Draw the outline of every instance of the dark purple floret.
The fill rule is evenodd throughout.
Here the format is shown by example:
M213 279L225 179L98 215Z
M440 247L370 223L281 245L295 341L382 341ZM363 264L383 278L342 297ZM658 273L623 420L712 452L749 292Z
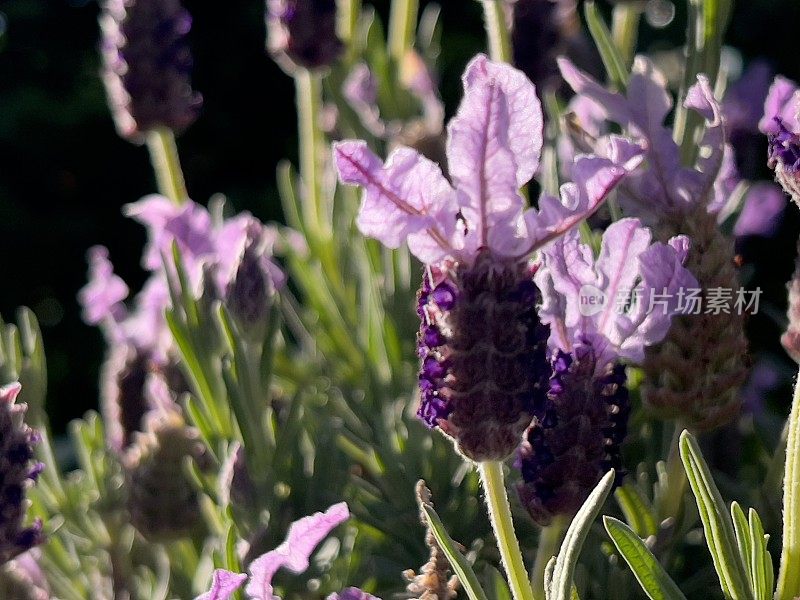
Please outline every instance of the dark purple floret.
M34 483L43 466L33 460L35 444L39 438L37 433L25 424L23 420L27 407L23 404L14 404L20 387L17 383L10 386L0 387L0 566L43 541L42 523L38 520L27 526L24 525L26 509L25 491Z
M104 62L103 76L111 109L120 135L138 143L143 141L143 133L165 127L177 133L183 130L197 119L202 101L200 95L191 89L192 58L188 42L188 34L191 27L191 17L178 0L106 0L100 20L102 32L101 50Z
M768 135L769 150L768 159L768 163L771 168L775 168L776 164L781 164L785 172L791 174L796 174L800 169L800 136L793 133L786 128L783 122L778 116L773 118L779 129L778 133Z
M499 264L487 253L483 253L472 266L457 266L443 276L434 286L426 273L419 296L422 319L418 342L421 365L419 376L421 399L418 415L429 427L438 427L455 440L458 450L471 459L477 461L505 459L516 449L523 433L544 401L550 369L546 356L546 341L550 330L539 322L536 310L537 291L529 267L524 264Z
M620 446L627 432L627 422L630 410L624 365L611 364L599 376L595 371L595 356L590 346L580 346L571 354L560 352L553 359L553 373L545 409L526 432L515 463L521 472L523 481L518 484L518 492L522 502L536 522L543 526L549 524L555 516L573 516L605 473L611 468L616 469L618 485L624 475L621 462Z
M328 66L334 63L342 53L344 45L336 33L336 0L266 0L268 33L268 49L277 62L288 72L298 66L309 69L315 69Z

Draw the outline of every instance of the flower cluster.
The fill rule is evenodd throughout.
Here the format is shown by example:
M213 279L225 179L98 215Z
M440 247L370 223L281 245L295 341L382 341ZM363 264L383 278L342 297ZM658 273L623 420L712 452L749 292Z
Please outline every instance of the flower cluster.
M171 305L168 277L172 277L164 266L164 257L171 256L173 244L179 249L186 273L193 291L207 300L223 300L247 334L262 332L273 292L284 283L284 275L270 257L277 233L245 212L216 224L207 209L190 201L180 206L161 196L149 196L125 208L127 214L147 227L149 240L141 263L151 274L130 310L124 302L129 293L128 286L114 272L105 247L95 247L89 251L90 281L79 293L86 323L101 326L109 343L109 357L103 370L102 398L111 448L121 449L129 445L134 431L141 431L145 414L161 404L157 390L165 384L175 397L186 390L186 383L175 365L176 351L164 317L165 310Z
M24 525L26 509L26 489L34 484L45 465L34 461L34 446L38 440L38 433L26 425L23 420L27 407L23 404L16 404L15 400L21 388L20 384L14 383L0 388L0 566L43 542L42 523L38 520L28 526Z
M289 73L293 72L297 66L309 69L313 69L331 65L343 51L344 46L336 33L336 0L266 0L266 19L268 30L268 49L277 62Z
M409 148L397 148L383 164L361 141L344 141L333 147L341 181L360 185L366 190L357 223L361 231L394 249L406 240L412 252L427 266L419 299L421 372L421 419L451 436L462 454L476 461L504 459L514 451L543 398L548 374L544 344L547 334L538 321L535 308L537 294L528 260L531 253L558 237L598 209L607 193L636 161L636 150L620 137L608 140L619 156L626 155L627 165L594 156L577 157L573 170L574 183L563 185L560 200L544 194L537 209L525 209L519 189L531 179L538 167L542 144L542 112L533 86L520 71L478 55L468 66L463 77L465 95L458 112L448 126L447 154L451 184L436 165Z
M780 76L775 79L769 91L764 106L764 114L759 124L760 130L767 135L769 144L768 159L768 166L774 170L776 179L796 203L800 204L800 184L797 177L800 169L800 90L794 82Z

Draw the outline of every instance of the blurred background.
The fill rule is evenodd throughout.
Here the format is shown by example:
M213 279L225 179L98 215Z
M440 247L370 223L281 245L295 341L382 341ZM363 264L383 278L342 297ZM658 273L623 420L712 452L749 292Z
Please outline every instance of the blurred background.
M98 370L103 357L103 341L99 331L83 324L75 296L86 280L85 250L97 243L108 247L117 271L135 292L145 275L139 268L144 229L122 216L120 207L156 190L146 150L123 141L115 133L99 76L97 2L82 0L0 0L0 314L9 321L20 304L32 307L42 325L50 370L49 412L56 432L62 431L69 420L96 406ZM275 168L280 158L296 159L294 83L264 53L263 0L227 0L223 2L183 1L195 18L191 36L195 60L194 87L204 95L203 115L178 141L189 191L195 201L203 202L220 192L239 210L249 210L264 221L281 219L275 184ZM748 323L754 349L780 366L790 364L778 344L785 307L785 283L791 273L800 218L788 209L778 237L769 240L754 238L739 241L747 288L763 288L761 311ZM738 0L726 40L746 63L755 58L767 59L776 71L800 81L797 34L800 29L800 3L796 0ZM470 56L485 48L480 6L471 0L441 0L443 29L440 84L448 112L453 110L461 94L458 78ZM651 0L651 13L641 29L639 51L669 50L683 43L686 22L681 1ZM749 178L769 178L766 166L758 164L743 169ZM388 0L372 1L384 19L388 11Z

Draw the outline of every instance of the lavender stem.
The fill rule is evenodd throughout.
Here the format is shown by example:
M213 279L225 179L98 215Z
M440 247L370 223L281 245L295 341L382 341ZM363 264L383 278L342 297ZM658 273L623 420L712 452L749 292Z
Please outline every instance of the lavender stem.
M156 176L159 192L179 205L188 200L188 195L181 167L174 135L171 129L162 127L146 132L146 143L150 153L151 161Z

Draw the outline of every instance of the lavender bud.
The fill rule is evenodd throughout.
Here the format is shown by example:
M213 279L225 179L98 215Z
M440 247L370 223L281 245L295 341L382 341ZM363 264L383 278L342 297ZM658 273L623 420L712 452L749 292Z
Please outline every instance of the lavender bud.
M28 527L24 525L26 509L26 491L34 482L44 466L34 460L34 447L40 436L23 422L27 406L23 404L14 404L21 386L16 383L0 388L0 566L39 544L43 542L42 523L38 520Z
M297 67L315 69L329 66L337 60L345 47L336 34L336 0L266 0L266 19L268 31L268 50L275 60L287 73L292 74Z
M275 291L273 277L276 267L271 260L263 242L263 228L259 223L253 235L249 235L232 280L228 284L225 293L225 304L238 323L243 334L257 342L263 342L269 313Z
M737 416L741 407L740 388L746 379L748 370L747 340L744 329L745 315L733 308L728 312L691 314L673 320L668 335L661 344L647 349L644 367L646 378L643 387L643 398L648 407L662 417L679 419L684 425L698 431L712 429L725 424ZM716 288L737 291L740 287L735 265L733 241L725 236L718 227L715 215L710 214L702 204L687 214L665 219L659 237L664 240L680 232L690 237L692 244L685 267L694 275L703 291Z
M152 408L145 392L146 381L151 368L150 354L125 344L111 347L101 370L100 380L102 413L107 432L107 442L110 448L118 451L129 446L133 442L134 434L142 430L144 416Z
M535 305L538 293L527 264L499 264L488 252L482 252L471 266L460 265L449 271L434 286L429 275L425 276L419 296L418 309L422 322L418 338L418 349L422 365L419 375L421 402L417 415L430 427L437 426L454 440L459 451L474 461L503 460L517 448L522 434L544 400L549 367L546 358L546 341L550 330L539 322Z
M595 356L591 346L578 346L571 354L560 351L553 360L553 372L546 404L542 413L526 431L514 465L520 469L523 480L517 487L521 501L536 522L545 527L557 516L573 517L600 479L611 467L616 470L618 484L624 475L621 465L620 446L627 432L627 422L630 410L625 370L621 364L610 364L599 376L596 372Z
M109 103L119 135L131 141L141 143L146 132L162 127L178 133L192 124L198 115L202 100L200 95L192 90L190 77L192 58L188 43L188 35L191 25L191 17L178 0L106 0L100 19L102 33L101 50L104 65L103 76Z
M169 540L184 537L202 525L202 519L199 494L184 471L184 461L189 457L204 466L203 448L194 430L188 427L178 413L171 411L148 420L147 431L137 435L134 443L125 452L123 463L127 475L129 495L128 506L132 524L147 538L153 540Z

